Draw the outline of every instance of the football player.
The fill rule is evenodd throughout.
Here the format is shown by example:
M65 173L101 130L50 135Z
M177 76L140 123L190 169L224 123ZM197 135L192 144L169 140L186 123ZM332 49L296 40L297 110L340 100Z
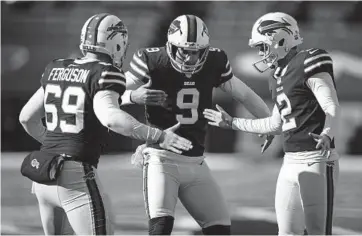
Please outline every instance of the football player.
M335 149L335 139L337 123L339 112L339 106L334 79L332 61L330 55L323 49L313 48L306 50L298 49L302 41L296 20L287 14L275 12L267 14L258 19L253 27L249 45L258 49L261 60L253 64L260 73L272 68L273 72L270 81L270 88L275 105L271 117L260 119L250 119L232 118L221 107L217 107L219 111L205 110L204 114L210 121L211 125L260 134L273 134L282 133L283 139L283 147L285 152L284 161L280 171L276 186L275 207L280 235L302 235L305 229L311 235L330 235L332 231L332 223L335 186L339 172L339 156Z
M207 128L207 121L202 115L203 110L212 106L212 94L214 88L219 88L241 103L254 115L259 118L269 116L270 111L262 99L240 80L234 76L226 53L221 49L211 47L209 41L209 33L205 24L199 17L192 15L183 15L176 18L171 24L168 31L168 39L165 47L143 48L134 53L130 66L130 70L126 73L127 83L127 90L122 97L124 104L131 103L144 104L147 122L153 126L161 128L168 127L180 121L181 125L177 133L193 142L193 148L180 154L169 151L157 145L148 144L140 147L136 153L143 153L146 159L138 158L143 166L145 207L149 218L149 235L171 234L173 228L175 208L178 199L202 228L203 234L230 234L230 218L225 200L204 159L204 145Z
M101 185L97 172L97 167L104 139L109 129L127 136L152 143L158 143L163 148L176 152L187 151L192 147L191 142L173 133L179 124L165 131L142 124L125 112L119 109L119 99L125 90L125 77L121 69L128 45L128 31L122 21L116 16L104 13L94 15L85 22L81 32L81 40L80 49L85 57L76 59L57 59L50 62L45 69L41 79L41 86L24 107L21 112L19 119L25 130L33 137L41 143L41 152L63 155L67 158L57 180L50 184L40 184L34 182L33 189L38 199L42 224L46 235L64 234L63 230L68 219L72 228L77 235L98 235L113 234L112 224L109 203ZM41 119L46 116L46 128L42 124Z

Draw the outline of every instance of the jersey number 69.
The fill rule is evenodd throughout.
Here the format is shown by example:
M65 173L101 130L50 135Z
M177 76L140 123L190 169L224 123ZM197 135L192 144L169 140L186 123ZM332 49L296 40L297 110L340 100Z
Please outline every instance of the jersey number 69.
M53 94L56 99L61 98L60 108L64 113L63 117L69 117L69 114L75 116L75 120L73 124L69 124L65 119L60 119L59 124L60 130L65 133L79 133L83 129L84 125L84 109L85 93L81 87L70 86L65 89L63 93L62 92L60 85L48 84L45 89L44 105L45 111L47 115L46 120L46 126L49 131L54 131L58 125L58 120L59 112L56 104L60 104L55 102L51 103L47 103L48 95ZM51 122L48 118L49 113L51 114ZM71 102L71 98L74 102L75 99L75 103Z

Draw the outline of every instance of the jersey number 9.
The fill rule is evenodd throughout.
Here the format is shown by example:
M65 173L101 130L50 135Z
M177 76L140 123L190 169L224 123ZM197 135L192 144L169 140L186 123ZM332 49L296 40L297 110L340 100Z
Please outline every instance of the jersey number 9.
M184 115L178 114L176 116L177 121L181 123L182 124L193 124L197 122L198 118L199 95L199 91L195 88L184 88L179 91L177 95L177 106L181 109L191 109L191 117L185 117ZM184 99L186 95L192 96L191 102L185 102Z

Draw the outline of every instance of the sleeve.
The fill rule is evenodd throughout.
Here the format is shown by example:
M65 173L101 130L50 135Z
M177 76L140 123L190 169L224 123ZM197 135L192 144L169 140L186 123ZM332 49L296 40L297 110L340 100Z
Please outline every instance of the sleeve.
M147 56L144 50L140 49L135 53L134 54L130 63L130 68L129 73L138 80L142 83L145 84L151 79L150 76L148 64L147 62L148 60Z
M310 88L324 112L325 112L326 116L324 127L322 133L326 134L333 139L335 136L337 131L336 130L337 125L340 111L339 110L339 104L337 95L332 78L324 73L320 73L322 74L317 74L311 78L309 78L306 85Z
M307 50L307 55L304 61L304 72L306 76L307 79L314 75L318 73L325 72L329 73L332 77L333 79L333 62L328 52L322 49L309 49L311 50Z
M272 116L266 118L260 119L252 119L234 118L232 122L232 128L235 130L240 130L246 132L261 134L278 134L281 132L282 122L280 114L276 105L275 105L273 109L273 111Z
M118 102L119 94L112 91L100 91L94 96L93 103L93 108L96 115L100 122L106 127L117 133L136 139L150 142L154 143L159 141L161 136L164 132L157 128L151 127L141 123L132 116L123 110L119 109L119 104Z
M122 102L121 105L125 105L134 104L131 100L131 91L134 90L138 89L140 86L144 85L142 81L140 81L128 71L125 73L126 79L126 89L127 89L124 93L121 98Z
M218 87L222 84L229 80L233 77L232 67L231 66L228 58L226 54L223 50L217 49L220 51L217 51L218 55L220 55L220 57L218 59L218 63L219 63L218 67L220 67L220 76L218 80L216 82L214 86L214 87Z
M109 90L113 91L117 93L121 96L124 92L126 88L126 80L124 75L122 71L113 66L108 66L101 71L100 77L96 82L94 85L94 90L93 94L95 94L99 91L105 90Z

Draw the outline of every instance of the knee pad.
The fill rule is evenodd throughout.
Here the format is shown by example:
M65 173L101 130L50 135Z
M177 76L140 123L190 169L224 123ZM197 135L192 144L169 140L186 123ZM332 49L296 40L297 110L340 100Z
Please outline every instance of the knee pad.
M203 234L206 235L231 235L231 226L229 225L214 225L202 229Z
M154 218L149 220L149 235L170 235L172 231L174 222L174 218L171 216L163 216L165 217L160 217Z

